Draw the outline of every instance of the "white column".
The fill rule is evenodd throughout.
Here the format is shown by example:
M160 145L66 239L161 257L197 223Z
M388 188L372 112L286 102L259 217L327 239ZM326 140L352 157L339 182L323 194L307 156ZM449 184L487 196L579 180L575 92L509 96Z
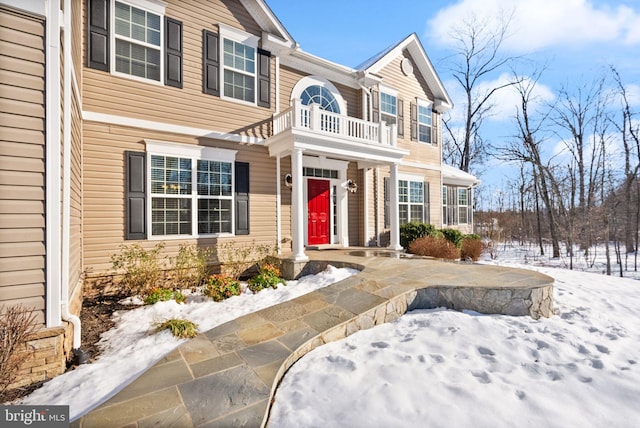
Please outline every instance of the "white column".
M281 246L282 242L281 212L281 156L279 153L276 158L276 218L276 239L278 250L278 255L282 255L282 250Z
M298 261L309 260L304 251L304 228L306 224L304 216L304 206L302 154L302 150L298 149L294 149L291 156L292 179L292 240L293 260Z
M390 168L389 190L390 190L389 212L390 218L390 241L389 248L396 250L401 250L402 248L400 244L399 229L399 213L398 190L398 164L392 164Z

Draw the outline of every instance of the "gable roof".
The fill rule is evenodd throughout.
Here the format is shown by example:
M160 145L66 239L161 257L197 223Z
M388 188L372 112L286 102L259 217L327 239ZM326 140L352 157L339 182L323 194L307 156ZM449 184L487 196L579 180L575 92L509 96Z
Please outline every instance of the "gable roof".
M434 103L434 110L441 112L451 109L453 107L453 103L435 70L420 41L414 32L406 38L382 51L356 67L359 71L372 74L376 74L390 63L396 58L401 55L404 50L408 50L412 57L418 70L425 79L435 98Z
M267 33L277 37L280 44L292 47L296 45L295 41L264 0L240 0L241 3L260 27Z

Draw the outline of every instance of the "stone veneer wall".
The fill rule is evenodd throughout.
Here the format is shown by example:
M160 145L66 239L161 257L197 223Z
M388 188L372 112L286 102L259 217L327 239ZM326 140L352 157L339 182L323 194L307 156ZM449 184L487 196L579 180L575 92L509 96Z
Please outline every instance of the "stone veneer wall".
M542 317L551 317L553 313L553 283L542 286L517 289L490 289L467 287L434 287L412 290L391 299L387 302L330 329L301 345L282 364L273 383L270 397L274 397L277 388L288 369L301 358L316 348L325 344L343 339L358 331L397 320L408 311L419 309L431 309L442 307L458 310L470 310L487 314L499 314L517 316L530 316L535 319ZM270 403L261 426L265 427L268 421L271 405ZM310 262L313 266L307 268L312 272L322 265L315 266L315 262Z
M31 384L53 378L65 372L67 367L67 361L72 357L73 333L73 324L64 321L61 327L46 328L35 332L30 335L29 339L22 350L25 359L18 372L15 382L10 385L8 389L20 388ZM82 287L78 286L70 302L70 312L76 315L80 313L82 301Z

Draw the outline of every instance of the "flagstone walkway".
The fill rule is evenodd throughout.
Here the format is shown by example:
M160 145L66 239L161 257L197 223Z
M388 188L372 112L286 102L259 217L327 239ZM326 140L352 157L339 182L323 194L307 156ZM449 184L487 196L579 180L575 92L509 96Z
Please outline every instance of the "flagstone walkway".
M341 339L359 330L395 320L408 310L441 307L473 310L484 313L539 317L553 315L553 278L531 271L485 265L452 263L428 259L410 259L401 254L382 250L360 249L353 250L309 251L309 270L317 272L331 264L337 267L355 267L361 270L360 274L284 303L247 315L203 333L179 347L102 405L72 423L72 427L90 428L145 427L260 427L267 424L271 404L278 384L288 368L304 355L322 344Z

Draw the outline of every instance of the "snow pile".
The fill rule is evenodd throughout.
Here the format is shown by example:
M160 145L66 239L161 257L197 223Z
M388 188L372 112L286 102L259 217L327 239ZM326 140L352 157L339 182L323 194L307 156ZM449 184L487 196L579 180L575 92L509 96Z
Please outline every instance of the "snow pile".
M102 354L94 363L80 366L74 370L55 378L22 400L20 404L43 405L70 405L70 418L75 419L113 396L152 365L185 341L174 338L168 330L152 335L155 323L171 318L187 319L196 323L200 333L239 317L294 298L339 281L357 273L357 270L330 266L323 272L293 281L287 281L285 286L281 286L276 289L265 289L254 295L245 287L242 294L217 303L199 295L192 295L187 298L187 304L178 304L174 301L160 302L115 315L116 327L103 334L101 340Z
M404 426L451 427L636 427L640 418L640 311L640 283L632 280L559 269L534 268L555 278L555 302L557 315L549 319L534 320L527 317L513 317L441 310L412 311L396 322L356 333L344 340L318 348L303 358L290 369L277 392L269 426L273 428L309 426L361 427L399 427Z

